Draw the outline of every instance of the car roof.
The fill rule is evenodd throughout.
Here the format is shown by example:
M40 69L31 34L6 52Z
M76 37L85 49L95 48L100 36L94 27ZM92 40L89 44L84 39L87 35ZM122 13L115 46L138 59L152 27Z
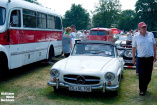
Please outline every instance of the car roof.
M96 31L101 30L106 30L104 31L108 30L112 30L108 28L93 28L89 30L95 31L96 29Z
M106 44L110 45L115 46L115 43L108 41L104 41L92 40L87 40L85 41L77 41L77 44L87 44L85 43L90 44Z

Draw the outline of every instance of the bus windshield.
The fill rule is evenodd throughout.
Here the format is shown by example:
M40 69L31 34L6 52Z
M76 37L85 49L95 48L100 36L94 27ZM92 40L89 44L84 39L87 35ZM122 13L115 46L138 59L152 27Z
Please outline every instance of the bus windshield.
M96 35L105 36L105 31L99 30L100 31L95 30L91 30L90 33L90 35Z
M5 14L6 10L4 8L0 7L0 25L4 25L5 21L5 18L6 14L5 16L6 12Z

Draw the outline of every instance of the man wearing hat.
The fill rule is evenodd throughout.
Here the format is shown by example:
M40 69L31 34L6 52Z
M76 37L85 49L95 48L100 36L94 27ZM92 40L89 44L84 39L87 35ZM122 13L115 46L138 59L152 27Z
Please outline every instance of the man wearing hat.
M146 93L148 85L151 80L152 71L153 67L153 61L156 62L156 44L153 33L152 32L148 32L147 30L147 26L144 22L140 22L138 25L139 33L135 36L133 37L132 46L133 63L135 64L136 60L135 56L136 48L138 52L137 58L138 56L138 61L137 65L138 63L139 77L139 95L143 96Z

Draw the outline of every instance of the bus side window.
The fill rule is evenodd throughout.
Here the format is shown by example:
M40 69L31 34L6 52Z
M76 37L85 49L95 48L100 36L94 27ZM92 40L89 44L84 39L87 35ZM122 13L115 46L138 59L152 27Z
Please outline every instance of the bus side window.
M10 26L13 27L21 27L21 21L20 14L20 10L14 10L11 12L10 21Z
M62 29L61 22L60 18L58 17L56 17L56 20L55 29Z
M47 18L47 28L50 29L55 29L55 17L51 15L48 15Z
M37 28L42 28L46 29L46 19L47 15L42 13L37 13Z
M23 23L24 27L35 28L36 28L36 12L31 10L23 9Z

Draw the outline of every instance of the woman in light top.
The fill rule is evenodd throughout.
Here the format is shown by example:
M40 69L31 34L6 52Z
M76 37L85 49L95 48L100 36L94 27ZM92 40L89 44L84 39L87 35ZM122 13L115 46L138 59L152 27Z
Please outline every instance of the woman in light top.
M68 57L70 55L72 48L72 41L70 36L71 30L71 28L69 27L67 27L65 33L62 38L62 49L65 57Z

